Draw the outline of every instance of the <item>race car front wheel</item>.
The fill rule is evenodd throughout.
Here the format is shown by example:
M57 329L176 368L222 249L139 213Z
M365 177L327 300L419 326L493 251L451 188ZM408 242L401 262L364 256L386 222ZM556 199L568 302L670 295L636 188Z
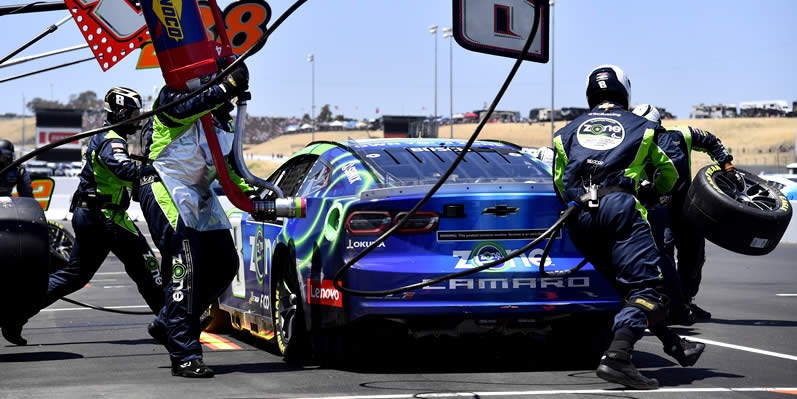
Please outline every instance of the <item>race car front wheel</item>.
M272 316L274 323L276 340L279 349L285 360L291 363L302 363L305 358L308 336L306 331L300 290L294 267L281 267L275 271L273 291L274 299L271 306Z
M789 202L781 192L753 174L742 170L737 171L743 176L744 187L739 186L716 165L710 165L701 169L694 178L683 206L683 213L705 236L708 240L728 250L747 255L764 255L770 252L777 246L786 230L791 219L793 210Z

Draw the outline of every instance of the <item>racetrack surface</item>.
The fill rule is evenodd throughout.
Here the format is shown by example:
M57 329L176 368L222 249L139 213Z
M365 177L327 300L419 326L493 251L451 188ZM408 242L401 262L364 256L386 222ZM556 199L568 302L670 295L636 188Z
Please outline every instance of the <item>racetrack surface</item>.
M783 245L765 257L745 257L708 245L708 260L698 303L713 314L714 320L677 330L684 335L707 343L707 349L695 368L680 368L664 353L655 337L647 336L637 345L634 360L644 374L658 378L663 388L657 391L627 391L598 379L593 370L571 365L554 350L520 339L468 339L423 338L397 348L389 341L368 351L369 360L344 369L313 367L300 368L283 362L274 347L242 333L219 334L219 338L231 344L209 342L205 347L205 360L218 374L211 380L190 380L170 376L168 353L146 334L146 325L152 317L121 315L83 309L60 300L31 320L23 333L32 345L25 347L12 346L0 338L0 398L172 397L292 398L309 397L377 398L448 397L555 397L694 398L789 397L789 393L771 392L778 388L797 396L797 245ZM147 309L117 258L109 257L91 284L70 297L97 305L128 307L132 310Z

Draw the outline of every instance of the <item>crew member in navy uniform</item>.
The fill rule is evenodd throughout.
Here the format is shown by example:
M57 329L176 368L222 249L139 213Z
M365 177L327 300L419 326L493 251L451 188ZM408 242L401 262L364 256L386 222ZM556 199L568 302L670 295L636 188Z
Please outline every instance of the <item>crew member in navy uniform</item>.
M48 291L41 308L46 307L62 297L78 290L86 285L103 263L109 252L113 252L124 265L127 273L136 284L146 303L156 315L163 307L164 298L158 260L152 256L147 241L126 213L130 200L128 189L143 176L156 173L150 165L139 167L129 158L126 136L138 132L141 127L135 123L130 123L110 131L93 136L84 155L85 165L81 173L78 187L73 197L71 209L73 213L72 224L75 234L75 239L67 267L50 275ZM142 105L140 95L134 91L123 87L114 87L105 95L106 125L116 124L139 114ZM23 325L3 326L3 335L13 343L25 346L26 340L20 336Z
M557 194L564 203L576 202L579 206L573 218L565 226L575 245L596 268L611 281L623 300L624 306L615 317L613 340L601 360L596 373L600 378L636 389L657 389L658 381L641 375L630 359L633 347L648 327L664 344L664 351L684 366L694 365L705 348L704 344L691 342L681 338L665 325L668 298L662 293L661 265L668 260L659 253L646 218L646 210L636 198L640 176L646 164L651 163L661 171L654 182L659 192L671 192L685 172L685 156L672 141L672 136L658 125L627 111L631 95L631 84L626 74L617 66L605 65L594 69L588 76L586 94L591 110L556 132L553 138L554 152L554 183Z
M681 283L674 289L680 289L674 296L680 296L689 313L683 312L681 317L675 316L671 323L689 325L694 319L709 320L712 314L694 303L694 298L697 294L702 277L702 269L705 262L705 239L698 230L683 214L683 206L691 181L691 154L693 150L704 152L725 171L725 175L742 189L744 185L744 179L732 163L733 157L722 143L719 138L707 131L683 125L664 127L675 136L675 142L687 158L687 166L688 176L678 190L672 192L668 202L656 211L665 210L666 215L651 220L655 239L660 248L677 266L677 276L673 279ZM648 104L643 104L634 108L632 112L658 124L661 124L661 115L657 108Z
M32 198L34 197L32 189L31 180L24 167L23 165L7 172L0 177L0 196L10 196L15 185L16 185L19 196ZM13 162L15 158L14 155L15 151L13 143L5 139L0 139L0 169L4 168Z

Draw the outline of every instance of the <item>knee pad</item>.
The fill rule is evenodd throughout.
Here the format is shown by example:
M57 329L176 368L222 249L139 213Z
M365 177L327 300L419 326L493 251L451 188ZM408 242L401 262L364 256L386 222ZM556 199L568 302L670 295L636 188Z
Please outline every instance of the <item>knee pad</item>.
M646 315L648 322L648 327L652 329L665 324L666 323L668 303L669 301L667 297L662 294L660 300L654 300L650 298L636 297L630 299L625 303L624 307L632 307L642 310Z

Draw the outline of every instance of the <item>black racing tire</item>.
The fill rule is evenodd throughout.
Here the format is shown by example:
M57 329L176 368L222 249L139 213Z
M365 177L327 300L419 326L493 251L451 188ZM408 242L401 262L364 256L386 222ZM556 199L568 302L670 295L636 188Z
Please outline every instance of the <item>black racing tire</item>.
M793 210L788 200L779 190L768 185L766 181L746 171L737 169L744 179L745 187L741 190L728 178L718 165L710 165L701 169L695 177L689 189L683 207L683 213L708 240L721 247L734 252L747 255L764 255L770 252L777 246L786 230L791 219Z
M0 271L3 277L0 281L0 300L4 310L0 315L0 325L22 322L39 310L47 292L49 259L48 242L48 230L46 218L42 209L38 202L32 198L0 197L0 253L3 257L0 261Z
M308 351L310 344L308 332L306 328L301 290L299 285L295 267L293 262L288 261L273 270L273 283L272 287L273 299L271 303L272 320L274 321L275 339L278 349L286 362L294 364L305 364L309 355Z
M50 258L50 265L49 272L52 273L67 266L75 239L74 235L70 232L62 225L53 221L48 221L48 231Z

